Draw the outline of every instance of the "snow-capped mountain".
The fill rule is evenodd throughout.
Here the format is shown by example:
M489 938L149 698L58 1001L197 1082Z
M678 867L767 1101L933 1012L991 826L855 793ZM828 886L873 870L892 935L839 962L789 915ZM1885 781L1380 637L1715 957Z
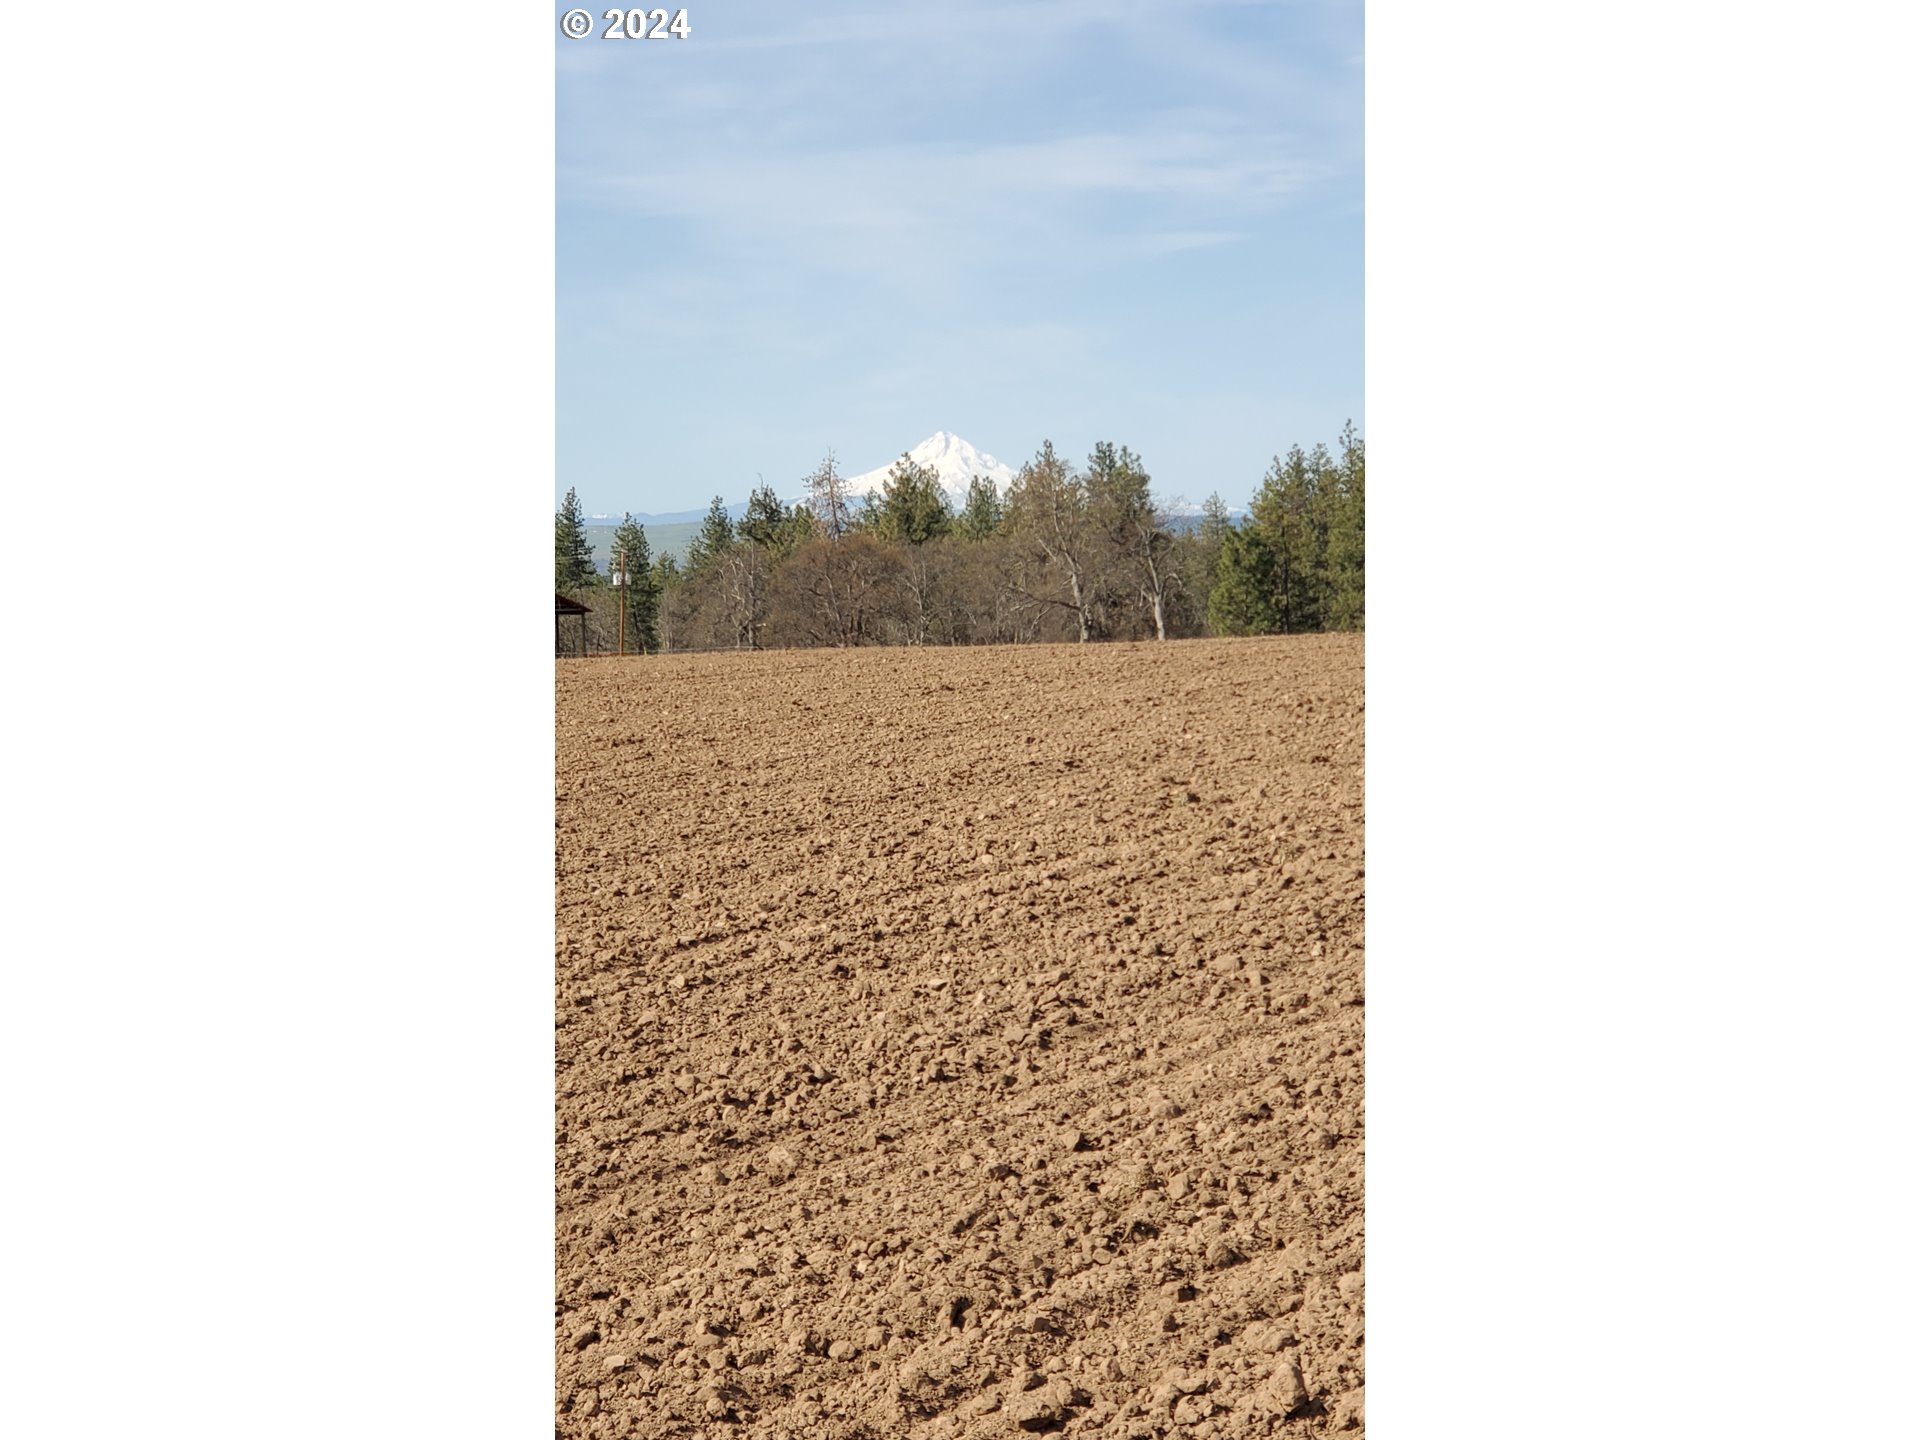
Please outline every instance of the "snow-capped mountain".
M981 475L992 481L997 491L1003 495L1015 477L1015 470L956 435L943 430L924 440L905 453L916 463L930 467L939 475L941 485L956 509L963 507L973 475ZM847 492L852 496L879 492L898 456L886 464L846 480Z

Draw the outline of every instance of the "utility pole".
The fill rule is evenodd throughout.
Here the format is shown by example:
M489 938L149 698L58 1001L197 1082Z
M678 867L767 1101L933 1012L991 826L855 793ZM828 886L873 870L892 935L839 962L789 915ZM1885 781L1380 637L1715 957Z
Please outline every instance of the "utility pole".
M615 583L618 592L617 619L617 654L624 657L624 619L626 604L626 557L623 549L616 550L617 576Z

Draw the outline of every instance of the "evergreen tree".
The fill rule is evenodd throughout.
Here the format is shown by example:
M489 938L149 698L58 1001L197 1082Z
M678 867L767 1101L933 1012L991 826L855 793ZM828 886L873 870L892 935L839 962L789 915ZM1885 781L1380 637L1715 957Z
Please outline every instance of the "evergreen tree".
M955 531L963 538L976 541L987 539L999 529L1004 517L1004 510L994 483L986 477L975 474L970 480L965 505L955 522Z
M788 515L772 488L763 484L752 491L744 513L734 531L740 540L767 549L775 549L786 536Z
M1224 537L1226 531L1232 528L1233 524L1229 510L1219 492L1211 492L1202 507L1202 519L1198 527L1200 533L1213 543L1218 544Z
M1275 558L1265 529L1250 521L1245 527L1229 528L1224 534L1208 603L1207 623L1215 635L1271 634L1281 627L1275 608Z
M1364 572L1365 472L1364 440L1358 436L1350 419L1342 431L1335 497L1330 509L1327 542L1327 564L1329 592L1327 622L1332 629L1364 630L1365 584Z
M791 509L782 505L772 487L763 484L751 492L745 512L734 528L734 535L739 541L759 547L776 559L784 556L814 534L815 524L812 509L806 503L796 503Z
M874 511L872 529L881 539L919 545L945 534L952 528L952 512L935 469L919 464L904 454L888 473L877 501L869 504Z
M1281 634L1323 629L1326 606L1326 545L1327 535L1325 485L1333 466L1324 446L1316 446L1311 456L1295 445L1283 460L1276 457L1251 504L1251 521L1261 531L1273 558L1273 609Z
M660 648L658 626L660 589L654 573L649 544L643 526L634 521L629 512L615 533L612 575L618 577L623 567L626 579L620 598L625 614L625 642L640 654L653 653Z
M1085 479L1091 503L1103 519L1150 506L1149 479L1138 456L1127 447L1100 440L1095 444L1085 472Z
M1203 504L1201 517L1197 523L1176 539L1176 546L1181 558L1185 594L1191 603L1191 618L1199 625L1205 626L1209 599L1215 582L1219 560L1226 535L1234 526L1225 502L1216 491L1210 494Z
M1202 516L1196 530L1201 568L1198 578L1204 591L1210 591L1219 557L1227 532L1234 528L1229 509L1216 490L1210 494L1202 507Z
M858 534L872 537L877 536L881 513L877 496L871 492L849 499L844 507L845 517L842 532L842 536Z
M555 518L556 568L556 589L562 592L579 590L591 586L597 578L592 559L592 549L584 541L584 519L575 489L570 487Z
M818 534L818 521L809 503L797 501L788 512L784 529L783 550L789 553Z
M700 531L688 544L686 570L691 574L698 574L707 570L716 560L733 546L735 539L734 527L722 497L717 494L713 499Z
M1173 560L1173 538L1164 525L1151 496L1150 479L1139 457L1127 447L1097 441L1087 467L1086 480L1090 516L1108 551L1107 580L1120 597L1137 598L1151 621L1156 639L1167 639L1167 605L1176 584Z

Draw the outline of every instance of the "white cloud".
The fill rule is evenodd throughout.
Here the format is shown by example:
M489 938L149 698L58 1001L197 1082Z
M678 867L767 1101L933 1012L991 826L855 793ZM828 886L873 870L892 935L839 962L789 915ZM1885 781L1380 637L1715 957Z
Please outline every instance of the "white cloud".
M1036 141L902 143L734 154L723 168L693 154L576 180L578 189L618 208L695 227L703 244L740 256L926 282L933 273L1070 248L1081 261L1150 257L1233 240L1241 232L1217 222L1272 210L1325 172L1275 137L1222 130L1157 128L1148 133L1100 132Z

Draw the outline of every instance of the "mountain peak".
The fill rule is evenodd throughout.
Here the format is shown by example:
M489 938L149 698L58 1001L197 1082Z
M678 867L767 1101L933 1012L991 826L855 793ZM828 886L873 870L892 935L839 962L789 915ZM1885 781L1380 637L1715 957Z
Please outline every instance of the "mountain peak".
M972 478L976 475L985 476L1001 494L1014 479L1013 469L951 431L939 430L904 452L913 462L935 470L951 503L957 508L963 505ZM898 457L886 464L848 479L846 484L849 494L876 493L880 491Z

